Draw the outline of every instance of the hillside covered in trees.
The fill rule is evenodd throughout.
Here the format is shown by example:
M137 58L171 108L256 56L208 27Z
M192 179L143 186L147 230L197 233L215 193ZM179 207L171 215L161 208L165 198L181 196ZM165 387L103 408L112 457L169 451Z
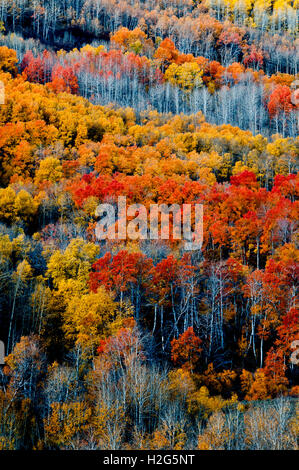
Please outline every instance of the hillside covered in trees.
M298 450L299 386L298 234L299 190L298 163L299 149L298 126L299 83L298 68L298 2L290 0L160 0L129 1L83 0L2 0L0 7L0 79L3 102L0 106L0 339L5 348L5 364L0 367L0 450L144 450ZM96 233L98 204L116 205L122 195L129 205L142 205L149 211L152 205L203 205L203 246L197 250L186 250L178 239L98 239ZM176 224L173 215L170 230Z

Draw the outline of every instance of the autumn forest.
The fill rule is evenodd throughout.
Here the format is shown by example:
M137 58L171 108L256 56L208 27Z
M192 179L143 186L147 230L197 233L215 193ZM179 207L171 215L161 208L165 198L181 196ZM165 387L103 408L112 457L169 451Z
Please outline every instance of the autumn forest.
M298 0L1 0L0 11L0 341L5 353L0 366L0 450L298 450L299 424L299 324L298 291L299 139ZM150 210L152 205L203 205L203 242L200 249L189 250L172 235L176 216L169 214L170 239L99 239L96 234L98 205L107 204L116 207L121 195L130 204Z

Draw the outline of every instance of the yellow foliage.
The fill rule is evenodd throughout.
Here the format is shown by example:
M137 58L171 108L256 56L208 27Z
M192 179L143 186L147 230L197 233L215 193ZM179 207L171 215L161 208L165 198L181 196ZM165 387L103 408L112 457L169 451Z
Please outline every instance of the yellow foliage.
M16 215L18 219L23 220L28 223L35 216L38 209L39 204L37 200L33 199L31 195L25 190L22 190L17 193L14 204L14 208Z
M213 412L222 410L224 408L232 405L237 403L238 399L236 394L232 395L231 399L226 400L219 396L215 396L211 397L207 388L208 387L203 386L197 391L190 395L187 401L188 403L188 410L190 414L198 415L204 419L207 419Z
M86 428L91 417L92 411L84 402L77 402L73 403L51 403L51 412L48 418L45 418L44 422L45 438L45 442L52 447L58 446L65 449L72 448L76 443L80 444L80 438Z
M169 66L165 73L164 78L171 83L178 86L186 91L203 86L202 75L203 75L203 71L200 67L197 62L186 62L180 65L173 63Z
M117 305L103 287L100 287L96 293L89 293L81 296L77 296L70 298L67 307L64 318L64 329L67 336L88 350L93 354L101 339L109 335L110 331L110 323L115 319L117 312Z
M91 266L94 263L99 252L99 247L93 244L78 238L71 241L63 254L59 251L55 251L48 262L48 268L47 275L53 279L54 286L58 287L61 281L69 279L74 279L86 284L88 280Z
M33 274L32 268L31 267L29 263L25 260L22 261L22 262L18 264L15 277L20 279L24 282L25 282L31 279Z
M38 202L32 198L32 197L26 190L21 190L16 194L15 190L10 186L4 189L0 188L0 219L10 222L15 222L21 220L25 221L26 223L30 222L35 215L38 209Z
M41 161L39 169L36 172L36 178L35 178L37 183L44 182L50 182L54 183L60 181L62 178L63 174L62 170L62 166L58 158L52 157L47 157L47 158Z
M13 50L5 46L1 46L0 49L0 70L11 73L12 74L16 74L17 72L17 68L16 66L18 61L16 52Z
M168 376L169 380L168 389L171 396L175 399L179 398L186 399L188 395L195 392L195 385L193 381L190 373L187 369L179 369L171 370Z
M14 217L14 206L16 195L14 190L10 187L9 187L5 189L0 188L0 218L6 220L12 220Z
M198 450L224 450L229 440L233 439L234 435L230 432L226 424L225 420L225 416L223 412L217 411L210 416L205 430L202 434L199 435L198 442Z

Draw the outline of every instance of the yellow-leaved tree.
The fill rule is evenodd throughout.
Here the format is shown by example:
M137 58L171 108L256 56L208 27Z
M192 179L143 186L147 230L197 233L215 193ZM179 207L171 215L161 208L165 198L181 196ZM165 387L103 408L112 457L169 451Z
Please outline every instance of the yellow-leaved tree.
M169 66L165 73L164 78L171 83L178 86L184 90L187 91L203 86L202 76L203 72L198 63L194 62L186 62L180 65L173 63Z
M87 351L94 355L97 347L102 339L108 335L110 330L109 325L117 317L117 304L103 287L100 287L96 293L91 292L81 296L73 296L69 299L64 317L64 329L66 336L82 346Z
M40 162L40 168L36 171L36 175L35 179L37 183L45 182L49 182L54 183L59 181L63 178L62 166L59 159L54 157L48 157Z

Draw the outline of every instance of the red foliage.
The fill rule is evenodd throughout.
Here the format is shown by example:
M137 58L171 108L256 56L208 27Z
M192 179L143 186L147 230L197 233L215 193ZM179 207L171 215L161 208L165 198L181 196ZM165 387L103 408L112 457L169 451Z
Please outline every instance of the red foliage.
M247 170L243 172L230 178L230 183L234 186L245 186L252 189L258 186L256 176L253 172Z
M263 56L261 51L257 50L256 46L255 45L251 45L250 52L244 59L244 65L247 67L254 67L258 68L262 66L263 64Z
M282 319L282 323L277 329L278 334L278 338L275 344L283 349L283 350L287 355L292 349L292 342L299 339L299 310L293 307L289 311Z
M299 197L299 175L297 174L290 174L288 175L276 175L274 179L274 183L272 191L274 193L278 193L282 196L287 197L291 197L293 200L295 196Z
M172 350L171 351L171 357L174 364L182 367L189 370L193 370L197 364L199 360L202 349L200 347L201 339L195 335L193 327L189 327L184 333L180 335L178 339L173 339L171 343Z
M36 58L33 55L32 51L28 50L24 55L23 60L21 64L21 68L27 80L31 82L46 84L50 79L51 74L50 53L45 50L41 57L39 54Z
M283 112L286 114L290 113L293 107L291 101L291 91L289 87L285 85L278 85L271 94L269 98L268 104L268 108L270 119L278 115Z
M92 291L96 292L100 285L104 285L107 290L113 290L118 294L125 292L128 289L129 285L136 285L138 282L142 283L146 278L152 266L152 260L147 258L142 253L130 253L125 250L123 250L113 257L108 253L93 264L93 272L90 273L90 287Z
M71 66L67 66L55 65L52 70L51 82L49 85L50 88L57 93L61 92L65 92L73 94L78 94L79 89L78 80Z

